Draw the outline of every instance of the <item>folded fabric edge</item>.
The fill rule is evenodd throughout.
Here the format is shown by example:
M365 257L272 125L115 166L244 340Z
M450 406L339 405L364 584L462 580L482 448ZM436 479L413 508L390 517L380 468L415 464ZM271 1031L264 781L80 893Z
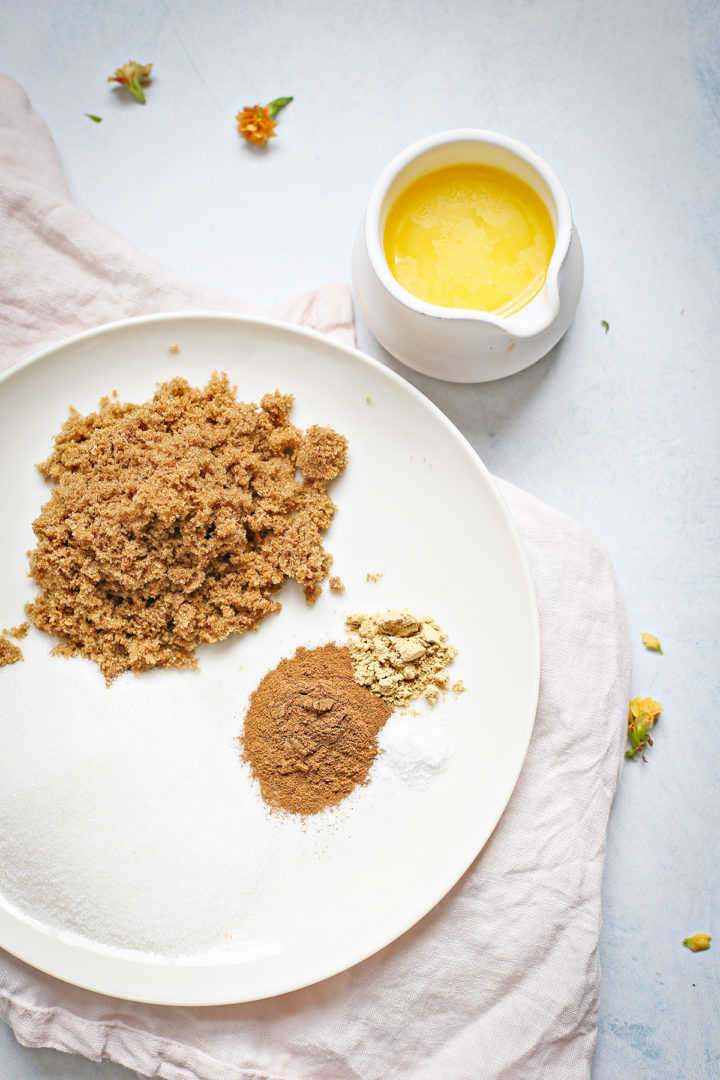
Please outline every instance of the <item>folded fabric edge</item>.
M49 1049L68 1054L77 1054L95 1062L109 1061L135 1071L143 1077L165 1080L195 1080L199 1076L212 1076L218 1080L300 1080L300 1077L282 1076L257 1069L231 1066L191 1046L125 1025L119 1021L81 1018L61 1007L45 1008L19 1004L3 993L0 997L0 1015L13 1032L18 1043L30 1049Z

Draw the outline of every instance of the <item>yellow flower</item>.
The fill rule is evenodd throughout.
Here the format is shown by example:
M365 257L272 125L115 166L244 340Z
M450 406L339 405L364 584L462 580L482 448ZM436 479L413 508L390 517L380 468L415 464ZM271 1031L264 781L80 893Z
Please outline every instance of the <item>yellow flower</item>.
M264 146L271 137L275 137L276 117L278 112L293 100L292 96L276 99L266 106L256 105L244 108L236 116L238 132L249 142L258 146Z
M646 632L642 632L641 637L642 641L646 648L663 654L663 652L658 639L656 636Z
M709 949L712 938L706 933L699 932L688 938L684 939L682 943L695 952Z
M636 697L630 701L627 725L628 729L628 736L631 746L626 752L626 757L634 758L636 754L640 753L644 762L646 760L644 752L647 746L652 746L653 742L648 733L662 710L661 704L648 697L643 699Z
M237 124L239 133L250 143L260 146L265 145L269 138L275 137L276 122L271 118L269 106L262 107L258 105L246 107L237 115Z
M628 723L633 720L637 723L641 723L648 729L652 727L655 720L662 710L662 705L649 697L643 698L636 697L630 703Z
M108 77L108 81L115 82L126 87L136 98L140 103L145 104L146 100L142 87L150 83L150 74L153 64L141 65L133 61L130 61L116 70L114 76Z

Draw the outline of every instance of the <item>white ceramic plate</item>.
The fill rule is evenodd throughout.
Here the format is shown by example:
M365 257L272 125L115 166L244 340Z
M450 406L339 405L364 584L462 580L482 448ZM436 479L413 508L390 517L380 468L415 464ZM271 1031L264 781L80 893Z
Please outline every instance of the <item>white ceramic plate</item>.
M406 382L370 358L309 331L242 317L192 314L139 318L80 335L9 372L0 385L0 443L4 465L0 487L0 626L16 625L35 589L26 574L32 523L50 490L33 465L46 457L71 404L86 413L115 388L123 400L147 400L157 382L180 374L200 386L216 368L227 372L245 401L278 387L296 395L293 422L329 424L349 438L350 465L330 489L339 510L325 540L347 592L325 593L311 609L295 586L284 587L282 613L266 620L258 632L200 649L201 673L158 671L120 678L108 690L93 663L48 656L53 640L33 628L22 646L26 661L0 670L3 753L0 757L0 945L38 968L83 987L121 997L165 1004L220 1004L258 999L310 985L366 958L405 932L447 893L479 853L507 804L524 759L533 723L539 680L539 641L536 606L527 567L514 526L483 464L446 417ZM380 756L372 781L339 806L306 822L268 813L235 748L248 696L266 672L297 647L342 639L345 613L403 607L434 616L460 650L451 673L468 687L417 718L435 762L425 777L396 750Z

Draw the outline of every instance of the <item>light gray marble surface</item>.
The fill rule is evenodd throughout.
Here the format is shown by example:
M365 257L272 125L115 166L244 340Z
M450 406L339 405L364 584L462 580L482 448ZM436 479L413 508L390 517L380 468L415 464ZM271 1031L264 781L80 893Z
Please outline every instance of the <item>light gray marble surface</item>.
M704 1080L720 1075L720 995L718 631L720 618L718 559L720 425L719 270L720 8L700 0L492 2L271 0L263 5L184 0L102 3L89 0L28 0L2 11L0 68L22 84L55 137L73 198L149 254L186 276L265 305L320 283L347 279L352 241L372 183L388 160L417 137L450 127L488 127L525 140L553 165L568 190L587 259L584 293L572 328L554 352L524 373L492 384L464 387L413 375L385 355L358 318L359 347L397 368L446 412L495 472L574 516L606 543L623 587L635 646L634 692L659 699L665 705L649 764L627 763L611 816L604 893L601 1012L593 1080ZM121 1080L130 1073L118 1067L20 1047L0 1024L0 1076L5 1080ZM234 115L243 105L294 94L267 154L252 153L234 132ZM156 64L145 109L109 87L105 77L128 58ZM710 952L693 955L681 939L699 929L717 935ZM650 655L639 643L643 629L660 636L665 656Z

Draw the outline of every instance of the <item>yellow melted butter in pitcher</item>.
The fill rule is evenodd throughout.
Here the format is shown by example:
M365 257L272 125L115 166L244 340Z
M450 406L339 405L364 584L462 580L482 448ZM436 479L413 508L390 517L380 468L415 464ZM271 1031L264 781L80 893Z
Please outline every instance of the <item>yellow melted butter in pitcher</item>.
M556 239L550 215L540 196L527 184L509 172L491 166L464 164L445 167L422 175L401 192L389 210L384 232L384 252L390 269L399 284L418 299L443 307L469 309L505 316L525 306L542 289Z

